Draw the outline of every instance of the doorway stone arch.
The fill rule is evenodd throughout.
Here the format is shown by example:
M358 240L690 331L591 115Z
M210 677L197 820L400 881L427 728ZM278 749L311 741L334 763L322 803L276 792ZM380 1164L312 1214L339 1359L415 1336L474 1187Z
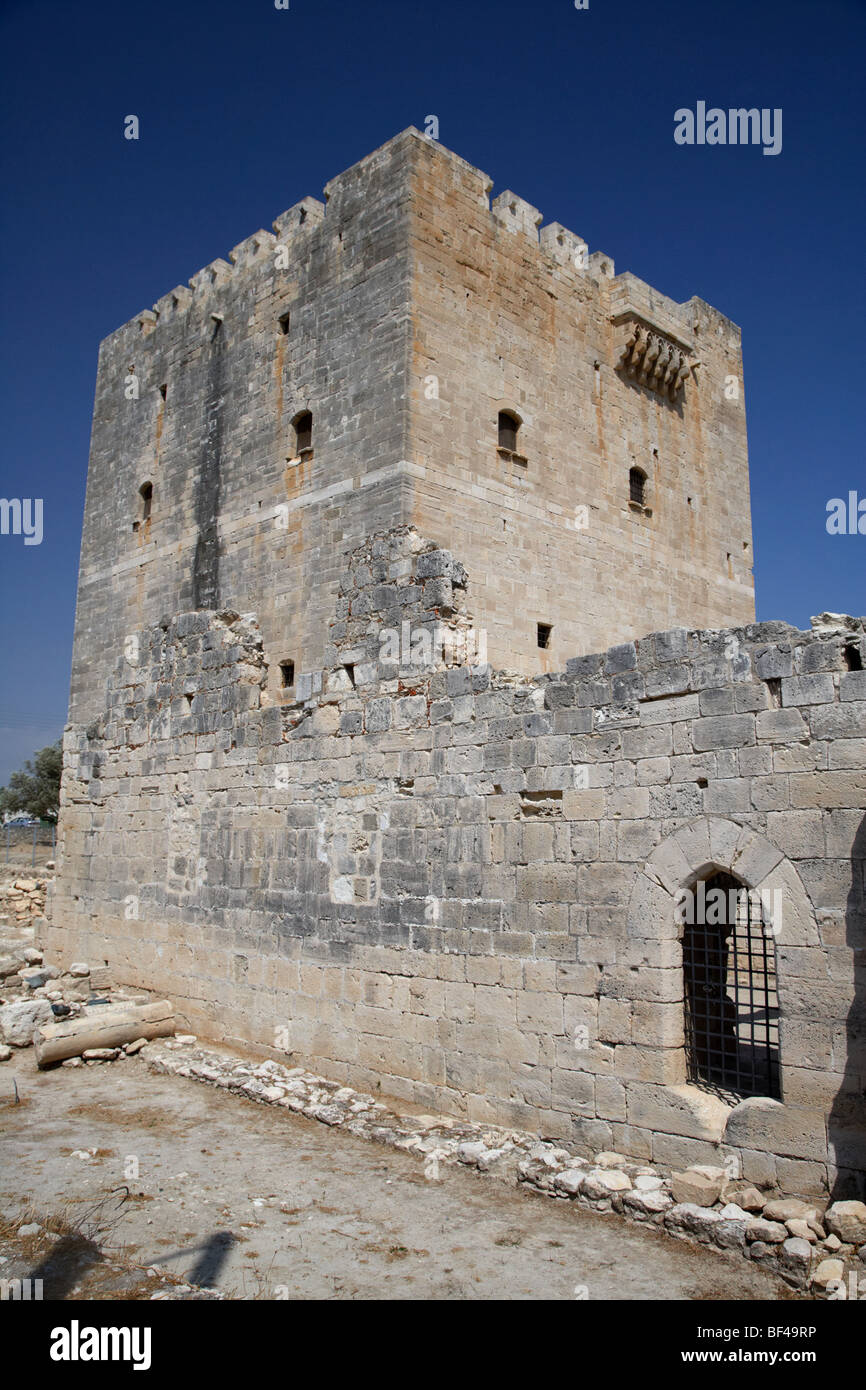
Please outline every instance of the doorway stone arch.
M631 892L627 915L627 934L632 947L644 942L675 976L664 993L670 1007L659 1013L656 1026L644 1045L662 1051L667 1085L645 1087L641 1101L635 1098L634 1114L642 1113L654 1131L653 1150L663 1162L666 1149L675 1157L678 1146L691 1161L723 1163L747 1179L772 1183L786 1190L819 1190L827 1178L827 1113L817 1068L815 1085L808 1085L808 1047L810 982L827 982L828 968L813 905L796 867L774 843L754 827L722 816L700 816L679 827L657 845L639 871ZM775 939L779 988L782 1101L754 1096L734 1104L687 1082L683 1012L682 925L677 916L677 895L719 871L730 873L748 889L760 892ZM788 1066L795 1081L786 1086Z

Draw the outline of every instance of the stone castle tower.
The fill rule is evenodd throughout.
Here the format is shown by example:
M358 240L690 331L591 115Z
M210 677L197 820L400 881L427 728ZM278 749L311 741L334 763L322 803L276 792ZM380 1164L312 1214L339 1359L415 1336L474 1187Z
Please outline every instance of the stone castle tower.
M490 203L487 177L411 129L298 205L106 340L100 354L62 786L58 871L46 944L53 960L105 962L128 984L164 992L193 1031L311 1063L327 1077L438 1110L670 1165L735 1158L746 1180L795 1192L863 1193L866 1179L864 946L866 917L866 622L832 618L812 632L754 620L747 462L739 330L698 298L678 306L612 264L507 191ZM677 916L683 900L706 902L708 887L728 904L720 925ZM488 661L471 659L474 631L486 631ZM439 629L467 642L439 648Z
M271 663L272 696L296 673L320 668L340 577L348 554L371 533L407 523L459 555L473 576L473 609L493 665L529 674L657 628L722 626L754 618L748 472L739 329L699 298L678 305L629 274L614 275L613 260L555 222L541 228L538 211L507 190L491 201L488 176L411 128L326 185L326 205L308 197L255 234L107 338L100 351L77 612L71 715L81 721L100 711L106 677L125 636L169 613L224 606L256 612Z

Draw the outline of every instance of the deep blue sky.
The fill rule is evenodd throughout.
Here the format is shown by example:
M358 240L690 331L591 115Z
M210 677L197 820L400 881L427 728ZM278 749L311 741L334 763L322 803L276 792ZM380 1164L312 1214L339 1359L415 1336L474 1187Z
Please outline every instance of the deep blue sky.
M407 126L438 115L441 141L541 210L677 301L699 294L743 327L759 615L808 625L809 616L824 609L863 613L866 536L829 536L824 529L827 499L866 489L860 404L864 379L864 0L590 0L589 11L576 11L572 0L333 0L296 0L283 12L270 0L4 1L0 10L0 128L5 196L2 217L2 497L43 497L46 533L40 547L0 535L3 670L0 676L0 780L64 724L97 345L105 335L308 193ZM702 100L721 107L783 108L783 152L770 158L757 147L682 148L673 143L674 111ZM123 139L123 117L140 117L140 141Z

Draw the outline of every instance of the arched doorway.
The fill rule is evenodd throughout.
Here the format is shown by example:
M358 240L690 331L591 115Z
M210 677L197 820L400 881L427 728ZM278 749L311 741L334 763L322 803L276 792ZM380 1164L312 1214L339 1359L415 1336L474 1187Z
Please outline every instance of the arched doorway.
M693 911L689 912L682 936L687 1080L701 1087L738 1096L763 1096L780 1100L779 1017L774 934L764 919L760 895L730 873L719 870L693 887Z

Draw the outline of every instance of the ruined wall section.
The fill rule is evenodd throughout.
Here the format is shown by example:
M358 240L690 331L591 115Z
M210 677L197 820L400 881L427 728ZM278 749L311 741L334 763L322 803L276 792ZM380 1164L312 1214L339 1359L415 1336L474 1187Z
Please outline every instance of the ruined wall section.
M471 614L467 572L451 554L404 526L359 546L343 579L324 668L301 673L294 705L269 704L265 652L255 623L231 613L195 612L142 632L117 665L104 718L67 730L59 866L48 945L52 959L109 962L120 978L169 994L196 1032L290 1054L338 1079L478 1120L514 1125L676 1166L736 1152L748 1179L817 1192L837 1171L855 1188L865 1171L863 954L866 929L866 676L863 620L832 621L813 634L769 623L721 632L672 630L576 659L552 678L507 677L484 664ZM782 1101L745 1101L732 1108L685 1083L682 946L674 915L675 893L714 866L732 871L748 886L782 894L776 942L782 1015Z
M414 141L412 229L414 333L411 456L416 469L414 524L462 555L473 576L478 622L487 629L493 663L525 671L557 669L572 654L597 650L655 627L718 627L754 620L749 486L740 333L736 326L698 298L679 305L630 274L614 275L614 261L556 222L540 228L542 213L508 190L491 200L488 177L429 140ZM498 411L514 410L522 420L516 460L497 449ZM644 507L629 506L629 469L635 465L648 475ZM633 371L625 360L636 326L649 348ZM554 627L548 651L538 651L537 622Z
M407 509L404 418L409 322L406 142L397 139L327 185L327 205L307 198L274 221L274 231L259 231L105 340L100 350L79 585L70 715L77 723L99 715L106 681L126 636L170 614L229 606L258 613L273 680L272 697L281 700L279 661L292 659L298 669L319 663L346 554L370 531L399 523ZM313 412L313 453L299 456L292 422L304 409ZM149 482L153 490L150 518L145 520L140 488Z

